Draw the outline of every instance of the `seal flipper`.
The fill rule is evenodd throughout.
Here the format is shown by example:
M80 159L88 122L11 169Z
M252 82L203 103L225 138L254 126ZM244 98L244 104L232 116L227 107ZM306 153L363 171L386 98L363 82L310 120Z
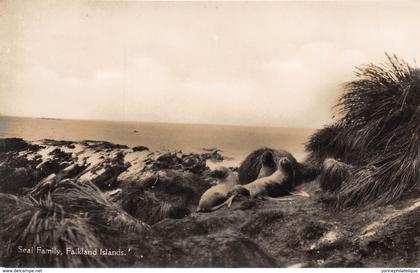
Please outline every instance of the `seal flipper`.
M310 196L307 192L299 190L292 190L294 191L289 191L290 194L294 196L310 197Z
M307 193L308 192L298 190L294 190L292 191L288 191L290 195L294 196L309 197L311 196ZM268 201L269 200L276 201L292 201L296 199L292 197L271 197L267 196Z
M227 205L229 209L230 208L232 204L233 200L235 197L235 195L231 195L233 196L229 197L226 201L221 204L214 207L210 208L210 211L214 211L217 210L226 205Z
M284 197L272 197L266 196L267 199L273 201L291 201L295 200L294 198Z
M226 202L228 202L228 208L230 208L234 199L236 196L237 195L233 195L230 197L229 198Z

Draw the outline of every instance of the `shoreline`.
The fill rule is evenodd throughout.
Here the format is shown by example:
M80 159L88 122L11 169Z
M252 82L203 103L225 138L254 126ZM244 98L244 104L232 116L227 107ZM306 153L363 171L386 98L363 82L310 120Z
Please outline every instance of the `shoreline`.
M289 150L299 160L303 160L306 155L304 145L314 130L308 129L266 128L219 126L170 124L146 123L119 123L97 122L91 121L87 122L81 121L33 119L5 118L0 118L0 137L17 137L32 141L39 141L43 139L60 139L68 141L83 141L88 139L123 144L129 146L146 146L152 150L165 150L170 151L181 150L185 153L198 153L207 148L217 148L222 151L226 157L235 158L237 165L250 151L264 147Z

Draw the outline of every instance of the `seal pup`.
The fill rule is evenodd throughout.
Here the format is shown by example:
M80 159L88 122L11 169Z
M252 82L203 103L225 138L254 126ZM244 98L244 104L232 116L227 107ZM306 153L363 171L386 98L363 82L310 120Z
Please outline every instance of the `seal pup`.
M267 198L272 200L285 201L294 200L290 198L275 198L272 196L277 196L290 194L295 195L308 197L309 195L305 192L294 190L294 175L295 175L293 163L288 157L282 157L277 162L276 170L270 176L262 176L267 172L263 165L259 174L259 178L252 182L244 185L235 185L228 194L234 197L239 194L248 196L252 199L259 198Z
M202 194L196 212L209 212L214 211L222 207L227 204L229 208L234 197L229 198L229 193L234 186L238 184L238 179L236 174L231 170L225 167L219 167L213 171L211 175L218 179L218 183L210 188Z
M266 151L261 155L260 162L261 167L257 177L257 179L269 176L271 175L278 169L276 165L273 153L270 152L270 151Z

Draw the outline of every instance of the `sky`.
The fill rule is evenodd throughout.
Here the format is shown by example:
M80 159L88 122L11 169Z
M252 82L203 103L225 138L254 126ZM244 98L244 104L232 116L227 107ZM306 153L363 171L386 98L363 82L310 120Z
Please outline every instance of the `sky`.
M398 54L412 64L420 58L420 15L420 4L412 2L219 2L49 1L4 1L0 2L0 114L16 116L111 120L167 122L318 128L330 122L333 114L332 108L343 91L343 83L352 79L354 67L365 63L385 61L385 52Z

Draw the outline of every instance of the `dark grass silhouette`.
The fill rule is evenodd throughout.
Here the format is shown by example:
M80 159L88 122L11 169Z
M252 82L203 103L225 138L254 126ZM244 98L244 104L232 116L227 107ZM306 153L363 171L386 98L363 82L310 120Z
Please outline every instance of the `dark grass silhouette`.
M122 208L126 210L129 214L149 224L153 224L165 218L169 218L176 219L183 218L191 213L191 208L198 203L196 196L199 196L190 185L193 184L192 178L181 174L168 172L162 176L155 174L141 181L129 181L122 186Z
M380 65L370 64L356 68L356 79L345 85L345 93L341 98L337 106L338 112L342 118L332 125L320 130L312 136L306 146L310 154L308 161L316 166L320 166L325 158L332 157L352 166L351 174L343 183L337 194L335 203L337 207L372 206L387 204L399 198L404 193L419 185L420 163L420 71L412 67L398 57L387 55L388 63Z
M338 160L342 159L338 156L350 156L344 152L342 142L336 137L340 129L340 124L336 123L331 125L327 126L322 129L318 130L312 135L308 141L305 146L306 150L310 152L309 156L305 160L306 163L311 165L318 169L322 168L323 161L327 158L335 158Z
M104 265L103 261L99 258L88 256L47 255L23 254L18 254L18 247L30 248L34 246L39 246L64 250L68 247L70 248L81 247L88 249L92 249L96 247L101 247L101 244L89 228L85 217L67 214L61 206L53 202L49 195L44 199L38 200L28 197L19 197L9 194L0 194L0 203L5 204L0 211L1 227L2 231L1 240L4 243L2 248L3 266L22 266L63 267L98 266Z
M90 250L102 248L125 249L130 248L130 241L134 238L139 240L148 234L150 227L146 224L136 219L107 199L105 195L92 183L80 183L71 179L63 179L61 180L45 180L36 186L36 190L25 196L17 196L9 194L0 194L0 200L2 206L0 210L0 228L2 232L1 240L6 246L2 254L4 265L9 266L73 267L87 267L118 266L127 262L133 256L118 257L67 255L60 256L52 255L33 255L21 254L17 252L19 246L27 247L40 246L59 249L65 252L67 248L84 248ZM137 246L147 248L149 247L142 243Z
M52 200L66 209L66 212L74 214L85 214L89 216L87 220L90 225L97 236L107 238L116 234L120 239L121 234L128 234L133 231L137 236L141 236L147 233L149 229L148 225L132 217L113 203L92 183L78 183L70 179L65 179L58 182L58 184L51 194Z

